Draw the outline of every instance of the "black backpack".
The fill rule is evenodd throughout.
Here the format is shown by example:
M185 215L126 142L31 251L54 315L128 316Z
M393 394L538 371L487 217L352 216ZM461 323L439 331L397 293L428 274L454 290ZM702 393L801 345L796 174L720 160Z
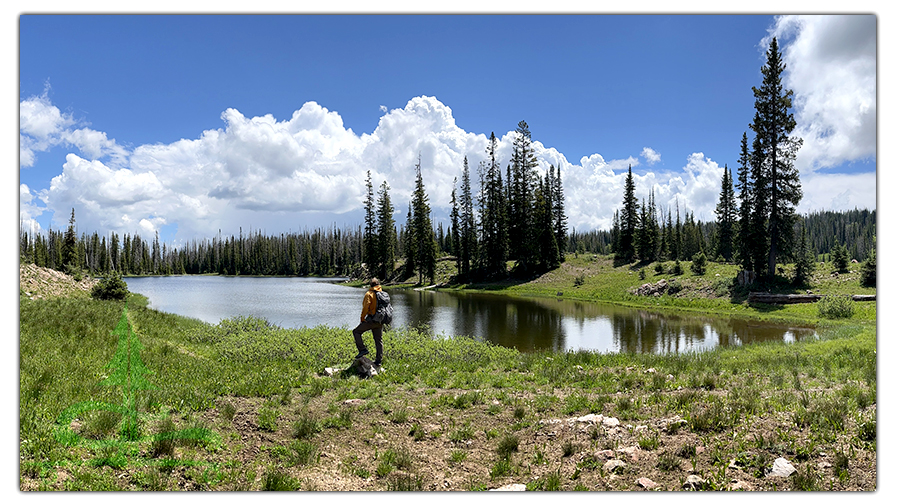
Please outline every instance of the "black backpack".
M392 322L393 311L388 293L383 291L375 292L377 302L376 307L376 311L372 318L373 321L386 325Z

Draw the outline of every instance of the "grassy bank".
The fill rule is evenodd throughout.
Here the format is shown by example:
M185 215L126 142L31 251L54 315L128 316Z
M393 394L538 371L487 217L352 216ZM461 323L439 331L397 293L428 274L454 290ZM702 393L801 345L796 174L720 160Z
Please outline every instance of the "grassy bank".
M534 279L509 279L501 282L457 284L444 284L440 288L511 295L558 297L581 300L600 301L647 309L676 310L695 313L732 315L778 322L814 324L820 320L818 305L814 304L769 305L748 303L747 299L750 291L769 291L774 293L795 294L812 293L826 295L876 295L875 287L862 287L859 283L860 264L851 264L848 273L835 274L830 265L818 264L807 286L799 287L791 285L788 278L793 275L793 265L779 266L779 278L768 284L759 283L749 286L737 286L733 281L739 270L737 265L709 262L703 275L691 273L690 262L681 262L682 274L675 274L676 261L645 264L617 264L608 256L585 254L577 256L570 254L559 268ZM857 302L854 306L854 319L875 322L877 305L873 302ZM634 291L643 284L655 283L665 279L669 286L666 292L657 297L636 295ZM451 270L447 269L442 277L444 283L451 281Z
M78 297L37 300L20 297L20 482L22 490L482 490L518 483L531 490L681 490L688 476L700 476L699 489L802 490L873 490L876 485L876 371L874 305L858 304L852 319L819 320L814 304L763 311L729 297L709 296L706 285L685 283L678 295L651 299L631 296L627 289L666 276L608 265L582 255L537 281L496 285L496 292L557 296L699 310L742 313L818 322L819 339L788 344L760 344L679 355L567 353L526 353L465 339L434 338L413 328L386 331L386 372L372 379L319 375L326 366L346 367L354 350L350 332L332 328L279 329L255 318L238 318L213 325L148 309L139 297L129 304L125 317L133 332L132 369L138 359L152 388L137 390L103 381L116 380L121 336L112 335L123 318L123 304ZM786 458L797 470L787 479L767 476L776 458ZM818 288L856 294L849 282L829 283L830 275ZM128 427L127 396L133 394L136 426ZM712 264L706 276L733 274Z

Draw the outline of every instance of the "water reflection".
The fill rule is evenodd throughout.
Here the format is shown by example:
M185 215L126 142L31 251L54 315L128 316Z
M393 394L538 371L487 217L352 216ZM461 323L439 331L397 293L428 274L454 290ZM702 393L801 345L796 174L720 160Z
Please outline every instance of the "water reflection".
M403 321L410 325L429 324L434 332L446 336L466 336L527 351L542 349L553 350L592 350L605 352L674 353L708 349L718 345L729 346L764 341L793 341L815 333L812 328L790 327L749 320L675 315L606 304L556 299L506 297L489 294L423 291L394 292L396 302L401 302L408 312Z
M395 327L426 325L437 335L469 337L525 351L544 350L591 350L601 352L677 353L763 341L792 342L815 333L813 329L782 326L755 321L675 315L606 304L550 298L514 298L495 294L436 291L391 290ZM286 328L322 325L349 329L357 324L365 289L342 286L331 280L304 278L275 278L196 276L125 278L130 290L148 296L152 308L216 323L225 318L236 316L258 316Z

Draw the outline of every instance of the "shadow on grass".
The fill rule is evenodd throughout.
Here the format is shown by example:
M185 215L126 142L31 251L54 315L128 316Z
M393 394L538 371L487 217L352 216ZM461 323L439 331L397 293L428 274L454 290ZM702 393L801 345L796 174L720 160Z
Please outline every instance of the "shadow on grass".
M730 295L732 303L736 304L747 302L748 306L759 312L770 312L784 310L784 304L767 304L748 302L750 292L762 292L776 294L803 294L806 290L805 286L798 285L783 275L777 275L773 277L763 276L759 278L751 284L742 286L735 284L731 287L731 291Z

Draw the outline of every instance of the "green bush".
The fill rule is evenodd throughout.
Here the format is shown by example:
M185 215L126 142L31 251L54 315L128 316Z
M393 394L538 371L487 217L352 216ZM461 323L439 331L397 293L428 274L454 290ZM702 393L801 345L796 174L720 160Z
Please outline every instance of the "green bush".
M854 312L854 306L852 298L848 295L827 295L817 302L819 316L831 319L844 318L849 318L853 316Z
M876 253L874 248L867 259L863 263L860 270L860 285L866 287L876 287Z
M129 296L127 285L121 278L119 274L114 272L99 281L91 290L91 295L94 299L103 300L115 300L119 301L124 300Z
M691 270L694 274L699 275L705 274L707 266L707 258L704 252L701 251L693 255L692 260L691 266Z
M850 260L850 255L846 245L839 245L835 244L831 251L832 264L835 270L840 273L844 273L848 272Z

